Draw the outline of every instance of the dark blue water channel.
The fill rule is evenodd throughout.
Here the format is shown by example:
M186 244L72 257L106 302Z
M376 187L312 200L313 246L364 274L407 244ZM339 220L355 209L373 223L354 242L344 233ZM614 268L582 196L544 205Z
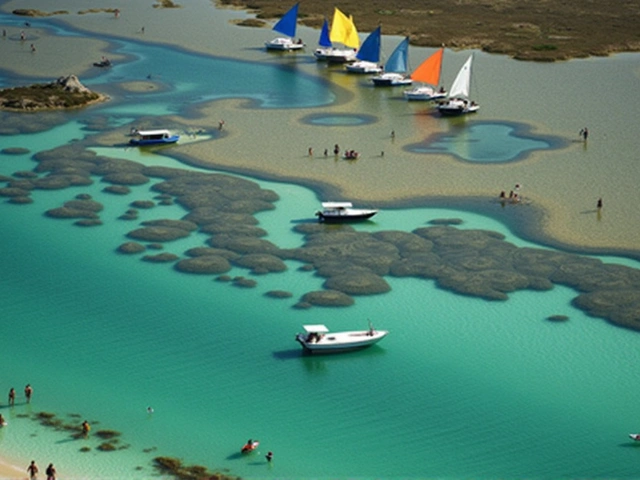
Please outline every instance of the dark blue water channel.
M134 81L154 81L165 87L154 92L146 92L142 95L128 94L128 101L138 105L164 103L170 113L178 113L185 105L219 99L240 98L250 100L251 108L303 108L316 107L330 104L336 99L328 81L307 74L290 65L263 64L190 52L166 45L154 45L97 35L91 35L111 43L111 52L127 56L126 61L116 62L111 68L99 69L94 77L81 80L88 86L95 86ZM54 21L37 20L29 22L32 27L24 27L25 19L10 15L0 15L0 24L11 26L7 41L13 41L16 33L13 28L23 28L30 38L37 36L37 29L51 29L57 35L76 36L76 32L70 31ZM7 84L6 79L0 78L0 84ZM129 108L135 109L130 103Z

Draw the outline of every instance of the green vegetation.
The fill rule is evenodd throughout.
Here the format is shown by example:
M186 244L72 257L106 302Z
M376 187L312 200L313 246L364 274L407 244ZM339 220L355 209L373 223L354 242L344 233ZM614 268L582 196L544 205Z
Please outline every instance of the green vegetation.
M88 91L69 91L64 89L64 87L55 83L37 84L29 86L9 88L9 89L0 90L0 108L4 109L20 111L33 111L47 109L58 109L79 108L98 101L102 99L101 95L97 93Z

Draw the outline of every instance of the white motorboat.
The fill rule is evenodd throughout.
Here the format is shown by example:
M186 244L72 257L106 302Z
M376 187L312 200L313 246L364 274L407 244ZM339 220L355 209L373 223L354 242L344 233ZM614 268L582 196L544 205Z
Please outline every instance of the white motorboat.
M376 209L359 209L353 208L352 202L322 202L323 211L316 211L316 216L319 216L319 221L329 223L341 223L354 222L366 220L374 216L379 211Z
M325 325L303 325L305 332L297 334L295 339L301 344L305 351L312 353L334 353L361 349L373 345L385 337L389 332L385 330L377 330L370 326L369 330L336 332L330 332Z
M175 143L180 139L179 135L173 134L168 130L162 129L160 130L136 130L133 132L134 138L130 138L130 144L133 145L140 146Z

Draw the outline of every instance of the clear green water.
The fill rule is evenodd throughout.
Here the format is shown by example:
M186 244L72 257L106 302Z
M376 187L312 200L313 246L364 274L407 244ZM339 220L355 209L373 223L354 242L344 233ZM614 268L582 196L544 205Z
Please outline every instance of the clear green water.
M201 464L251 478L518 478L637 477L638 451L626 435L638 426L637 386L640 336L586 316L569 305L575 292L561 287L549 292L520 292L501 303L459 296L437 289L432 282L413 279L388 279L394 290L389 294L358 299L355 306L345 309L292 309L301 294L321 287L322 280L299 270L293 261L288 272L256 277L256 289L240 289L209 277L178 274L170 266L150 264L114 252L133 225L118 219L132 200L153 198L148 186L138 187L126 198L103 194L99 183L91 187L34 193L35 204L18 206L0 202L1 226L0 294L4 322L0 339L0 394L13 386L19 391L19 403L11 409L0 396L0 410L10 424L0 430L0 455L18 459L32 456L43 466L53 460L63 478L151 478L150 459L157 455L177 456L190 464ZM362 352L323 358L302 356L293 338L302 323L324 323L335 329L366 327L367 320L392 332L380 345ZM294 185L261 182L281 195L277 210L257 216L272 241L283 247L299 245L301 239L290 227L317 209L318 199L313 192ZM449 209L382 210L374 223L359 226L366 231L417 228L436 218L462 218L462 228L484 228L500 231L520 246L529 244L512 236L504 226L489 218ZM98 439L72 440L67 433L46 429L23 417L24 413L50 411L72 423L87 418L95 427L121 431L124 449L109 453L95 451ZM102 228L83 229L42 215L79 193L90 193L105 206ZM42 134L0 138L0 148L25 146L35 153L79 138L86 134L72 122ZM29 156L0 155L0 175L33 167ZM142 211L140 220L181 217L181 207L171 206ZM164 250L178 254L207 238L196 235L167 245ZM237 453L248 437L262 441L258 453L243 457ZM293 299L279 300L263 297L272 288L292 291ZM26 382L35 386L34 401L26 406L20 394ZM570 316L568 323L552 323L544 319L557 313ZM138 158L160 164L173 162L162 158ZM274 451L274 462L268 465L263 454ZM136 160L135 149L118 153Z

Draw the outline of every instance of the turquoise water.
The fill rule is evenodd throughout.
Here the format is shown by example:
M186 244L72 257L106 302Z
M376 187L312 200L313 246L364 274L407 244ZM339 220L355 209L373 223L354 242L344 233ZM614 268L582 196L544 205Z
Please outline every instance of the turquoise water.
M149 460L156 455L180 456L188 464L201 464L251 478L483 478L636 477L639 451L626 436L637 427L638 406L634 395L639 375L634 366L640 359L640 336L587 316L569 305L576 292L558 287L548 292L517 292L506 302L488 302L439 290L431 281L390 278L391 294L360 298L349 309L292 309L303 292L320 289L323 280L299 269L294 261L286 273L252 277L259 283L255 289L242 289L202 276L180 275L169 266L152 264L114 253L134 224L117 219L133 200L153 198L148 186L137 187L123 198L102 193L103 183L88 187L34 193L34 204L17 206L1 202L0 302L4 321L0 339L1 391L31 383L35 390L33 404L8 408L0 396L0 410L10 423L0 431L0 454L9 458L34 457L42 466L53 460L63 478L150 478ZM392 332L382 343L365 351L332 357L303 357L293 337L303 323L324 323L334 329L364 328L368 320ZM257 215L270 240L282 247L296 247L303 239L290 229L318 208L316 193L295 185L260 182L280 195L276 210ZM462 218L461 228L484 228L502 232L517 245L528 245L495 220L470 213L444 209L381 210L373 222L356 227L368 231L397 229L409 231L437 218ZM96 447L98 439L71 440L67 433L47 430L20 415L40 411L53 412L71 423L86 417L95 427L121 431L124 450L80 453L81 446ZM80 193L89 193L104 205L101 228L80 228L42 215ZM0 147L28 147L33 153L69 142L86 134L75 120L41 134L0 137ZM176 78L176 89L143 105L160 111L185 92L201 99L198 88L187 88ZM138 150L96 149L99 153L157 164L176 165L172 159L138 154ZM33 168L29 155L0 155L0 175ZM140 211L140 220L181 217L184 213L178 205ZM208 237L196 235L166 244L165 251L180 254ZM258 454L241 457L237 451L249 437L262 441ZM273 289L292 291L293 299L270 299L262 294ZM557 314L570 316L568 323L550 323L544 318ZM272 465L263 460L268 450L275 452ZM138 111L140 104L130 102L130 112ZM239 268L230 274L250 276ZM114 112L107 105L95 112ZM304 88L317 88L312 80Z

